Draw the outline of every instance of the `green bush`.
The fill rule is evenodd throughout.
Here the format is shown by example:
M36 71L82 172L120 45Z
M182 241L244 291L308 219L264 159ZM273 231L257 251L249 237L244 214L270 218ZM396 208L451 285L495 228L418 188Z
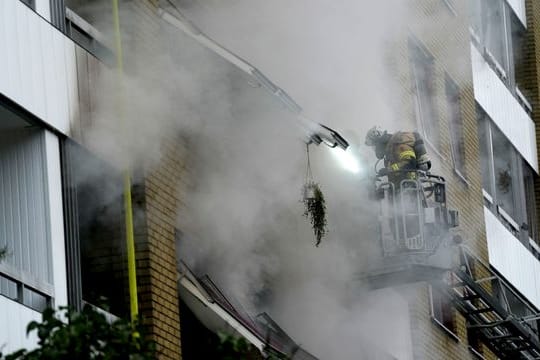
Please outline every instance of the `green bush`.
M145 339L138 324L135 324L123 319L119 319L111 323L106 319L105 315L96 310L92 306L86 305L80 313L64 307L57 312L52 309L46 309L43 313L42 322L31 321L27 327L27 334L36 330L38 338L38 347L30 351L23 349L4 355L0 352L0 360L70 360L75 359L110 360L121 359L138 360L155 359L155 348L154 343ZM66 323L59 319L66 319Z

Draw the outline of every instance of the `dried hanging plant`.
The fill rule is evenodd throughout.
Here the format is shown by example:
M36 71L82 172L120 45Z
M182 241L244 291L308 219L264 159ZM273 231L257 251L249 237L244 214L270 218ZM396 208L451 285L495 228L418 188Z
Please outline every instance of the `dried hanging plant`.
M320 245L322 237L326 235L327 231L326 208L324 196L318 184L314 182L309 182L304 185L303 191L304 195L303 202L305 207L303 215L310 220L316 240L316 247Z
M316 240L316 247L320 245L322 237L324 237L327 232L326 210L325 199L318 183L314 182L310 164L309 149L309 143L306 147L307 157L307 164L306 177L303 189L303 197L302 201L304 204L304 216L310 220Z

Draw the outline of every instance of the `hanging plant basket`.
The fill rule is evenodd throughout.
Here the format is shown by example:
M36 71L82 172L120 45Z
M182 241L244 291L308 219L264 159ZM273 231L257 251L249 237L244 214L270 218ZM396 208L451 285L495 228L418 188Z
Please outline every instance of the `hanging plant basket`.
M316 240L316 246L319 246L322 238L326 235L327 231L326 208L324 196L318 184L312 181L309 181L304 184L303 189L304 216L310 220Z

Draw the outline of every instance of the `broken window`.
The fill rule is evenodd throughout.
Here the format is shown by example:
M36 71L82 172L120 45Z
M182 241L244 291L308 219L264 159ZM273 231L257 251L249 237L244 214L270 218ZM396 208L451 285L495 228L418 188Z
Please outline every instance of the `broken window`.
M434 147L438 149L439 141L439 125L438 120L435 115L434 102L434 64L433 57L415 40L410 39L409 44L411 63L411 68L413 83L413 91L415 111L418 125L422 132L424 139Z

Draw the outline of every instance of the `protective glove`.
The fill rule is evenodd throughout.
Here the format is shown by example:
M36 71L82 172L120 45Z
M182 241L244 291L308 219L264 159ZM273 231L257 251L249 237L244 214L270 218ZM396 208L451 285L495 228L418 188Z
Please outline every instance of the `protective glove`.
M390 172L388 168L384 167L380 169L379 169L377 173L377 176L381 177L383 176L387 176L389 173Z

